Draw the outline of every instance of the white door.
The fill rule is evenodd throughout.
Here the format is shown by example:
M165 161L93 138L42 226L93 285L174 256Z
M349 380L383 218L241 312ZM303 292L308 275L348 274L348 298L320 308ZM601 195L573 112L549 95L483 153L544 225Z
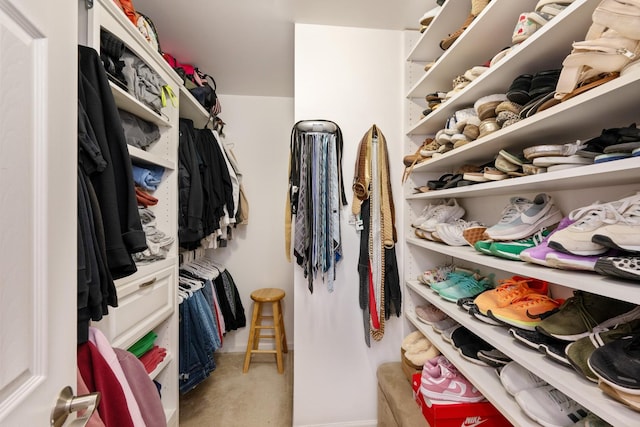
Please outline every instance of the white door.
M0 426L48 426L51 411L62 388L69 385L76 389L76 232L77 26L78 0L0 0Z

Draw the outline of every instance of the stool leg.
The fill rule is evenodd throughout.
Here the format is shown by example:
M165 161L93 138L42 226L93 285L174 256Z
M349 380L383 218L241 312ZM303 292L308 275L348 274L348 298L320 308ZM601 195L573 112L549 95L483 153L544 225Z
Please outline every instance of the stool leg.
M283 351L284 353L288 353L288 349L286 336L286 332L284 324L283 315L281 304L280 300L278 303L279 309L279 314L280 312L279 319L280 324L282 339L283 347Z
M276 357L278 372L283 374L284 366L283 368L282 346L281 323L279 320L281 315L280 308L280 302L278 301L272 304L273 310L274 330L276 350Z
M249 335L247 347L245 357L243 369L243 373L247 372L249 368L252 353L252 349L254 349L255 342L256 328L256 324L259 314L261 305L258 301L254 303L252 318Z

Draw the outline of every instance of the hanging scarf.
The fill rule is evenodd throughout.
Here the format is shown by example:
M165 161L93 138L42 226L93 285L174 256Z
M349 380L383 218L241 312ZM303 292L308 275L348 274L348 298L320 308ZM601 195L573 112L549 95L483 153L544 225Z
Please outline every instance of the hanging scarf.
M397 238L395 226L395 212L391 187L387 146L384 136L374 124L360 141L353 186L354 196L352 212L361 221L363 228L360 237L360 256L358 267L360 282L360 306L363 311L365 342L370 346L369 334L377 341L383 338L385 319L389 318L392 311L400 315L401 296L395 250Z

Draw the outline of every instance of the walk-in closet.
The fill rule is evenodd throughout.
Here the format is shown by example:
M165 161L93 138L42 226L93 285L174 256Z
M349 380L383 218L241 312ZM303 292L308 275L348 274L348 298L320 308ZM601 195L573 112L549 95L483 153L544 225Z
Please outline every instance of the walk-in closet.
M162 0L0 0L0 129L0 260L0 426L228 426L232 427L407 426L640 426L640 130L640 108L635 98L640 86L640 3L636 0L327 0L166 1Z

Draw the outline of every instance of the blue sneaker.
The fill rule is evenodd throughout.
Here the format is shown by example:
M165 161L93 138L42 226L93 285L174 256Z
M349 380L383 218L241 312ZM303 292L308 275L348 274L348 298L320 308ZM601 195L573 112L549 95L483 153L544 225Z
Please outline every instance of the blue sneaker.
M488 290L493 288L493 273L490 276L482 278L477 277L477 275L465 277L453 285L443 289L438 292L441 298L451 302L456 302L460 299L474 297Z
M441 290L454 285L459 281L467 277L475 275L473 271L461 268L457 268L452 272L448 273L446 279L442 281L433 283L430 286L432 290L439 293Z

